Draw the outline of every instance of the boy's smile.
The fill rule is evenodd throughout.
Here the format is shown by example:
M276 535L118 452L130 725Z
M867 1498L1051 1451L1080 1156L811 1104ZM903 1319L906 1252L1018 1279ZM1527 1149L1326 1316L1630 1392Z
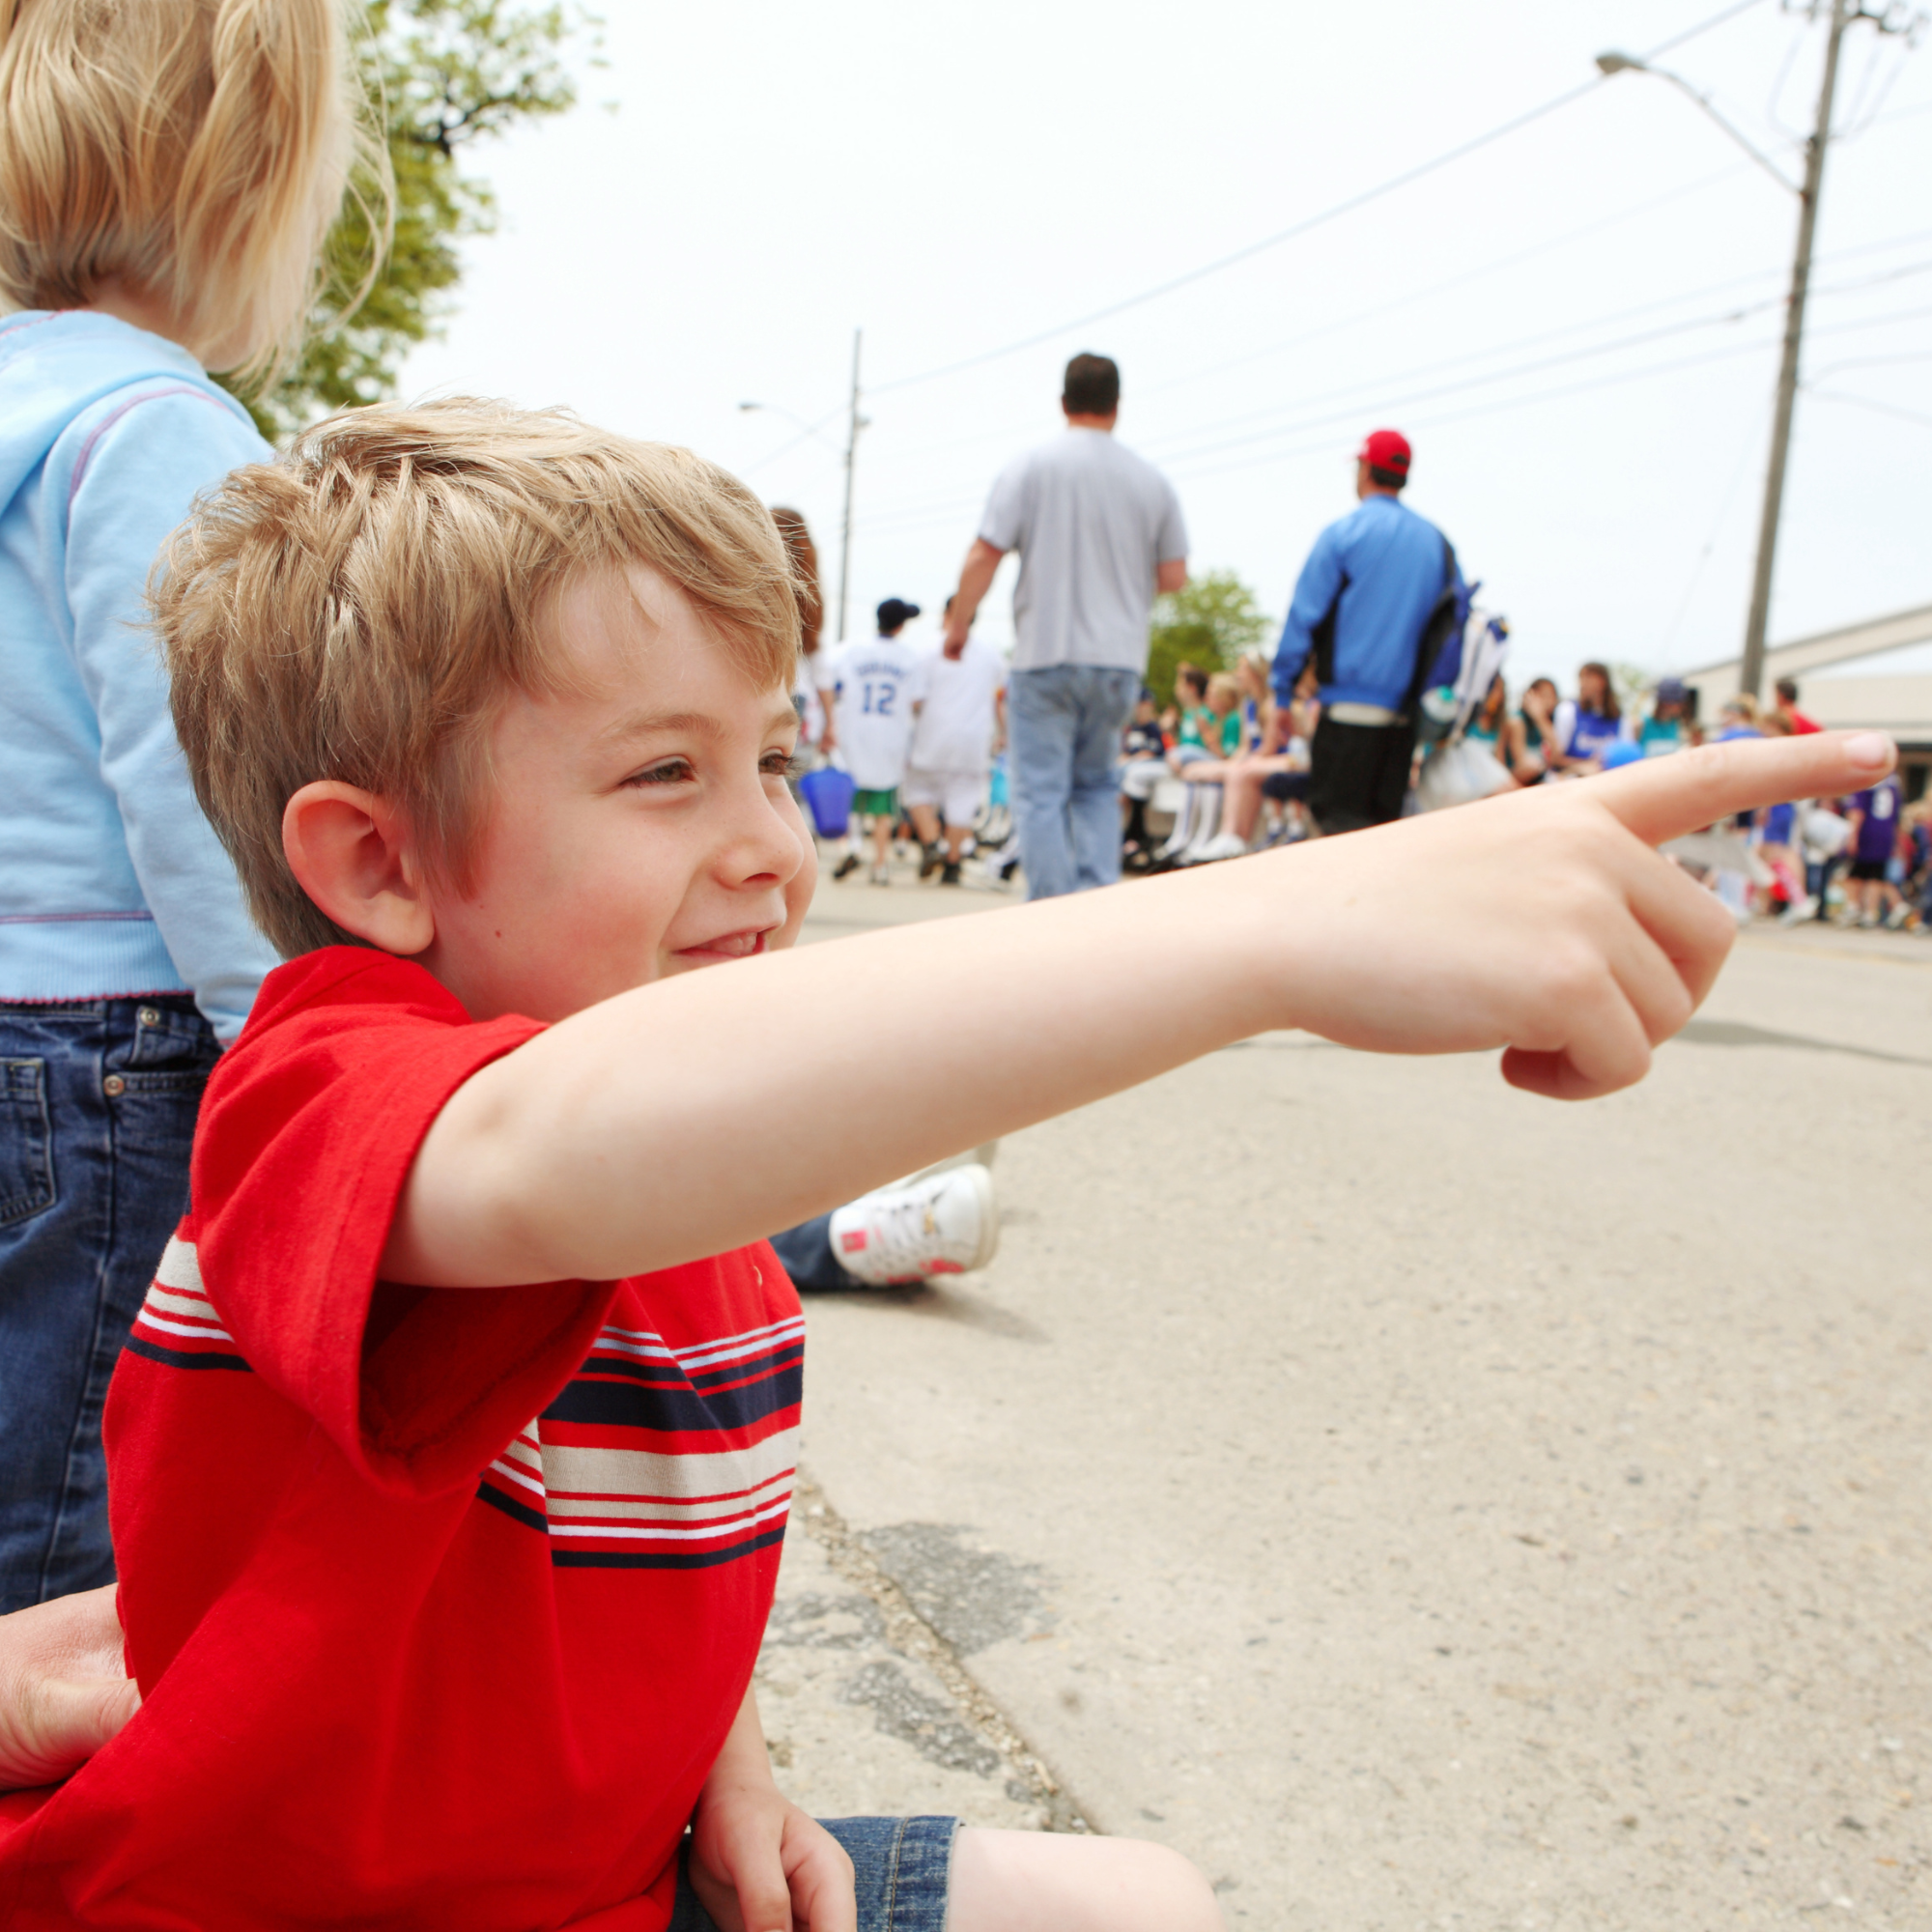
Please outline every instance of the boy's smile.
M437 932L420 960L480 1019L511 1010L552 1021L646 981L792 944L815 885L815 849L784 779L797 737L797 719L785 691L756 691L684 594L651 570L639 566L577 583L559 599L549 625L567 689L556 696L510 696L487 741L492 805L476 843L467 891L433 882L428 890Z

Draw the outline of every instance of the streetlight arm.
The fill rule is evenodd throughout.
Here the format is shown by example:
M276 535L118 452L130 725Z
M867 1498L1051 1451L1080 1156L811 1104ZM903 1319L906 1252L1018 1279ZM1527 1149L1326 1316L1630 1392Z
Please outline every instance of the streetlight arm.
M1616 52L1606 52L1596 57L1596 64L1605 79L1626 71L1647 73L1668 81L1682 92L1787 191L1802 198L1804 189L1788 178L1781 169L1714 107L1709 99L1679 74L1648 64L1634 57Z

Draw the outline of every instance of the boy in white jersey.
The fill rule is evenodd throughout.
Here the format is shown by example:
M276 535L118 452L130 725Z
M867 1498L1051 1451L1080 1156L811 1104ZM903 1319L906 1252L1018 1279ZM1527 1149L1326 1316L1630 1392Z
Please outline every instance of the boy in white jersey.
M921 614L918 606L891 597L877 607L878 635L873 640L842 646L834 656L832 670L837 707L836 728L842 760L856 786L852 811L856 827L869 823L874 851L871 880L874 885L890 885L889 862L892 838L899 813L898 788L904 779L916 720L924 694L924 669L920 654L901 637L906 624ZM835 870L834 878L844 879L861 864L862 833L855 828L848 852Z
M1004 658L970 634L956 644L942 640L923 659L924 688L902 793L922 844L921 877L943 865L942 885L958 886L965 843L985 798L987 779L1002 728L1002 701L1008 669ZM943 859L940 843L942 815L945 833Z

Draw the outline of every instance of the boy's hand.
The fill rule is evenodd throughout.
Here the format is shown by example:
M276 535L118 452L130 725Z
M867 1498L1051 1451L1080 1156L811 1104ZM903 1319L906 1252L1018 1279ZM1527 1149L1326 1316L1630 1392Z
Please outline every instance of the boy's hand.
M1531 788L1435 815L1298 848L1299 888L1314 911L1305 930L1289 937L1284 994L1292 1024L1366 1050L1434 1053L1506 1048L1501 1070L1513 1085L1556 1098L1582 1098L1612 1092L1644 1076L1653 1047L1681 1029L1708 991L1736 933L1726 908L1651 847L1747 808L1869 781L1894 760L1890 742L1877 735L1822 734L1710 747L1569 784Z
M126 1674L114 1585L38 1605L0 1618L0 1791L48 1784L68 1776L119 1731L139 1705L139 1692Z
M856 1932L853 1871L847 1853L822 1827L780 1794L769 1778L722 1781L714 1773L694 1817L690 1877L703 1906L724 1932Z

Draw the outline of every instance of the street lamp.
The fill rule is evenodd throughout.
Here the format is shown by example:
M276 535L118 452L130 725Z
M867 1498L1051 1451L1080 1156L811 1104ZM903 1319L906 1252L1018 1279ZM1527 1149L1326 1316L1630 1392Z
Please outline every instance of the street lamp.
M1754 698L1760 694L1773 571L1800 364L1804 321L1826 148L1829 141L1841 42L1845 29L1855 17L1871 19L1881 32L1900 31L1888 16L1874 15L1853 0L1831 0L1831 20L1815 126L1806 142L1803 182L1795 185L1683 78L1632 56L1614 51L1598 55L1595 65L1606 78L1625 71L1651 73L1677 86L1801 203L1750 605L1740 667L1740 690Z
M837 640L842 642L846 637L850 551L851 545L853 482L858 434L870 420L860 413L859 373L862 332L855 329L847 434L842 459L845 473L839 578ZM806 435L821 441L816 425L810 424L791 412L781 407L755 401L742 401L738 406L741 412L762 412L780 414L797 425Z

